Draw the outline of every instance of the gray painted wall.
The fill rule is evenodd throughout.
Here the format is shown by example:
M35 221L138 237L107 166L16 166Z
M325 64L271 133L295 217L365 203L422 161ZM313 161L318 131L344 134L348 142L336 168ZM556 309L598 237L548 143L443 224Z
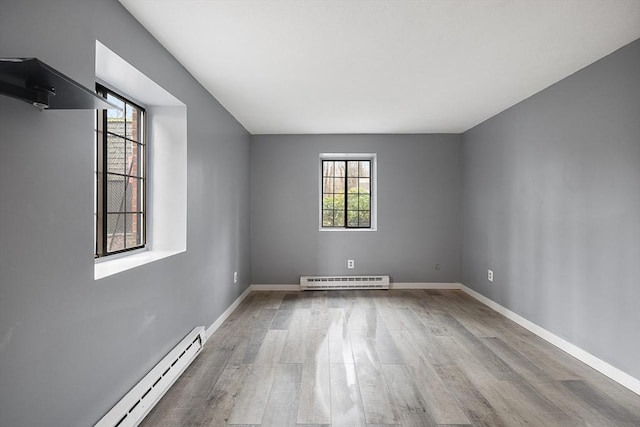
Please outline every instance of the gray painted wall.
M462 154L462 281L466 285L633 376L640 379L640 187L640 40L627 46L463 134ZM489 267L496 273L492 284L486 279Z
M94 83L94 54L96 38L185 103L188 110L188 221L187 252L98 281L93 280L93 111L50 111L41 113L23 102L0 96L0 426L83 426L92 425L197 324L208 326L247 288L250 276L249 225L249 134L115 1L0 1L0 56L37 57L91 88ZM240 283L234 285L231 277L237 269Z
M459 282L459 178L460 135L267 135L251 137L251 218L252 284L298 284L300 275L315 274L388 274L396 282ZM378 231L345 231L335 232L319 231L319 155L323 152L377 152L378 176ZM355 270L346 270L347 259L355 259ZM442 265L439 271L434 270L435 263Z

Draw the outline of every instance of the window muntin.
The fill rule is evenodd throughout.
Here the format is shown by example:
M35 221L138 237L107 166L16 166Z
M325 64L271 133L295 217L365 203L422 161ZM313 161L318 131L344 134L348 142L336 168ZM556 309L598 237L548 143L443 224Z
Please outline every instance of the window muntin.
M322 228L371 228L371 208L372 204L371 177L371 160L333 160L322 160L322 192L321 196L322 220L321 224Z
M145 110L131 101L100 85L96 85L98 94L119 105L123 110L97 110L97 140L96 191L97 197L96 216L96 257L101 257L144 247L146 242L146 171Z

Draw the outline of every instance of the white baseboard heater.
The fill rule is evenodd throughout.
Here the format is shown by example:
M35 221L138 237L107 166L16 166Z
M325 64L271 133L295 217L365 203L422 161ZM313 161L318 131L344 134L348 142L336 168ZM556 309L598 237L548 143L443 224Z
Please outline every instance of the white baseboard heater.
M389 276L376 276L371 275L367 276L300 276L300 286L301 290L320 290L375 289L389 289Z
M201 326L195 328L172 350L129 392L94 426L97 427L123 427L138 426L145 417L201 351L205 341L205 328Z

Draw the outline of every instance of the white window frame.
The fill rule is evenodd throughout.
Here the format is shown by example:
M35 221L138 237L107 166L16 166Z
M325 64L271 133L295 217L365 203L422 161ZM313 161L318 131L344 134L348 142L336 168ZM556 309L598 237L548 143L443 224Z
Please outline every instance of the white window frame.
M318 180L318 193L317 197L318 203L318 223L319 231L326 232L366 232L377 231L377 205L378 201L377 182L377 153L319 153L318 170L317 174ZM371 196L372 200L371 205L371 227L367 228L328 227L322 227L322 160L367 160L371 162Z

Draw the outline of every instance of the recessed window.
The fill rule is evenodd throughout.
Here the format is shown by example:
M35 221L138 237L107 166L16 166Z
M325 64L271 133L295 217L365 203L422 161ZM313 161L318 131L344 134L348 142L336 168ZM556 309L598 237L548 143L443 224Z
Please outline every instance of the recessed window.
M375 160L369 157L353 158L354 154L343 158L335 157L331 155L321 155L321 229L374 229L374 194Z
M115 109L97 110L96 203L96 257L102 257L145 247L146 237L146 154L146 135L145 128L146 114L143 108L123 96L98 84L96 93L121 107L121 112Z

